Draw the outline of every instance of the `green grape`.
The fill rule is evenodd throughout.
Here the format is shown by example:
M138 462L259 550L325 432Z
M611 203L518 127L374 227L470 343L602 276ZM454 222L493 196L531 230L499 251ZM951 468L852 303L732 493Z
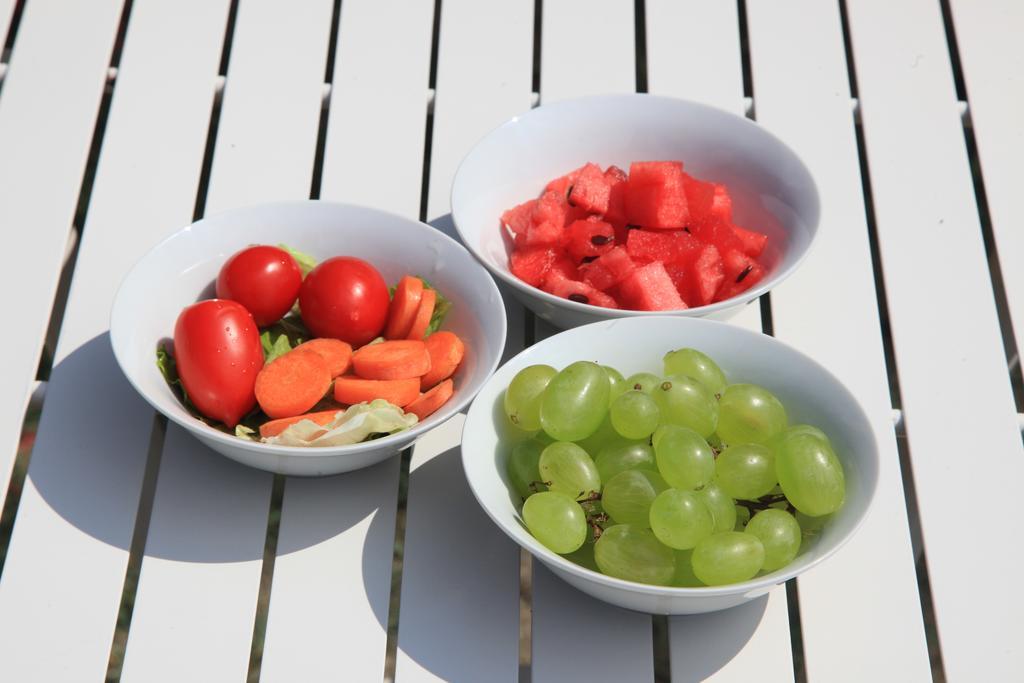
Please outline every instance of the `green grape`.
M651 446L645 443L613 442L599 451L595 461L602 482L606 482L620 472L630 469L639 469L656 470L656 464L654 450Z
M736 521L733 530L738 531L743 531L750 520L751 516L750 508L740 505L735 505Z
M649 529L627 524L619 524L606 529L595 545L595 560L602 573L625 580L657 585L669 585L675 573L675 557L672 550L660 542Z
M718 434L726 444L755 443L765 444L774 436L787 427L787 418L784 406L774 395L760 386L749 384L734 384L728 386L722 394L719 404Z
M554 368L546 365L531 365L518 372L510 383L504 395L504 410L510 421L517 427L525 431L535 431L541 428L539 414L542 397L551 379L556 376L557 372Z
M754 577L762 568L765 558L765 548L756 536L745 532L727 531L712 535L699 542L693 550L692 559L693 570L696 577L709 586L721 585L742 582Z
M587 526L585 516L580 505L564 494L554 491L548 491L531 495L524 504L522 515L528 529L534 537L546 547L554 552L561 554L570 553L577 550L584 544L587 534Z
M550 489L567 495L574 499L583 497L592 492L601 492L601 481L596 465L584 449L571 442L555 442L545 447L540 455L538 467L541 480L547 483Z
M701 587L705 585L694 575L692 567L692 549L690 550L674 550L676 570L670 585L677 587Z
M540 483L539 464L540 456L546 445L535 439L530 439L516 444L511 451L507 464L507 471L511 482L517 493L524 499L538 491L547 490L547 487Z
M658 385L662 383L663 379L651 373L641 372L630 376L625 380L627 388L636 390L651 394Z
M842 506L845 496L845 479L842 466L828 441L805 432L787 436L778 442L775 452L776 472L781 487L787 498L800 512L813 517L825 515L834 512Z
M737 523L737 507L733 501L716 482L712 482L696 492L708 508L714 520L714 532L716 533L733 530Z
M619 371L609 366L602 366L608 377L610 385L610 400L612 401L619 395L631 388L626 383L625 379Z
M660 410L660 424L665 425L673 424L690 428L705 438L715 432L719 417L719 405L713 394L696 380L688 377L677 377L662 382L653 390L652 395Z
M650 527L659 541L672 548L681 550L693 548L699 541L713 533L714 521L710 511L695 492L676 489L668 489L659 494L651 504L649 514Z
M552 378L543 394L540 407L540 422L545 432L557 440L564 441L578 441L591 435L599 428L609 406L610 384L607 373L596 362L580 361L568 366Z
M658 426L659 420L659 408L651 396L640 391L634 390L629 390L612 401L609 411L610 420L615 431L624 438L638 440L648 438Z
M815 534L822 529L831 518L831 515L825 515L814 517L804 514L798 510L795 514L795 517L805 535L811 535Z
M714 476L715 464L713 452L706 442L697 432L682 426L668 425L657 428L654 447L658 471L672 487L686 490L699 488L709 483Z
M714 394L721 394L728 383L723 372L711 358L702 352L691 348L684 348L668 352L663 359L665 375L671 377L685 376L695 379Z
M756 513L746 526L745 532L755 536L761 540L765 553L763 570L769 572L785 567L795 558L799 550L802 534L800 526L794 517L786 511L775 509L769 509Z
M602 495L602 504L605 511L619 523L634 525L641 527L650 527L649 512L651 504L658 494L667 489L668 485L656 471L630 469L619 473L606 482Z
M727 448L720 453L716 461L716 476L722 487L733 499L754 500L770 493L777 483L773 453L768 447L758 444L738 444Z
M601 572L594 557L595 543L587 541L576 551L564 555L565 559L595 572ZM588 539L590 538L588 533Z

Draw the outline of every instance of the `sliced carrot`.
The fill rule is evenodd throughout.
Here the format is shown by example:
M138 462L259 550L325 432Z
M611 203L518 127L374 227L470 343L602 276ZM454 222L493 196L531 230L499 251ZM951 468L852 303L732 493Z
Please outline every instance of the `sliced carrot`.
M279 357L263 368L256 377L255 392L258 403L265 413L272 418L280 418L296 416L307 412L324 396L330 387L331 375L327 361L317 353L305 350L293 350Z
M413 340L423 340L430 322L436 303L436 291L431 289L425 289L422 296L419 308L416 314L415 319L406 338Z
M425 391L453 374L456 370L464 357L465 347L461 339L451 331L438 331L426 338L425 343L431 358L431 370L420 379L421 390Z
M406 275L400 281L396 288L395 294L389 307L387 323L384 335L387 339L402 339L406 338L415 319L420 305L424 289L422 280L416 277Z
M332 421L341 409L334 410L315 412L289 417L272 420L261 425L259 430L261 437L267 438L279 435L282 432L288 427L304 419L308 419L322 426Z
M338 339L328 338L316 338L297 346L295 350L305 350L312 351L323 357L327 364L332 377L342 376L349 367L353 348L347 343Z
M423 341L409 340L392 340L364 346L353 353L352 363L355 374L364 379L389 380L418 378L430 371L430 356Z
M384 399L397 406L404 407L418 398L420 391L420 381L416 378L393 380L374 380L348 376L336 378L334 385L334 399L340 403L351 405L363 402L368 402L378 399Z
M421 421L433 413L445 404L452 396L454 392L454 385L452 379L446 379L422 395L416 400L404 408L406 412L416 414Z

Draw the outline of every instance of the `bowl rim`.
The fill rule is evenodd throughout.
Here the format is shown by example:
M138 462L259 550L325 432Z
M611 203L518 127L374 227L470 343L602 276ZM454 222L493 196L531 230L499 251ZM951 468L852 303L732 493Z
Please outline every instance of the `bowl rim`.
M471 268L480 268L481 287L489 288L503 310L504 301L497 285L468 250L456 240L439 229L421 221L375 207L353 203L314 199L260 202L222 210L212 213L179 229L161 240L136 261L121 280L112 302L108 332L113 353L122 373L138 394L158 412L200 438L208 438L235 448L278 456L317 458L326 458L377 450L384 446L394 445L397 451L424 433L448 420L466 407L486 384L501 362L502 354L499 350L486 366L480 386L473 392L459 392L439 411L409 428L380 438L342 446L310 447L286 446L246 440L220 431L195 418L184 419L179 415L167 413L136 381L126 369L126 360L119 351L120 345L114 343L115 331L120 325L122 294L129 282L146 261L169 243L200 230L209 230L216 221L234 213L278 209L286 210L312 206L321 206L331 210L343 210L355 209L381 215L413 225L415 230L430 230L432 237L438 237L466 255ZM499 349L503 349L507 338L507 315L499 315Z
M467 465L466 449L462 448L461 457L465 477L475 499L493 523L513 541L532 555L557 571L569 574L576 578L619 590L659 597L687 597L694 598L745 595L752 598L777 585L782 584L820 564L832 556L856 535L872 511L878 488L881 460L877 436L873 428L868 428L867 433L867 449L875 463L874 476L860 483L866 497L864 511L845 535L841 536L833 546L825 550L815 559L799 567L793 567L793 563L779 570L741 582L719 586L689 587L661 586L636 582L606 575L579 565L548 549L526 531L530 544L523 543L491 509L478 489ZM840 379L823 365L798 349L772 336L752 331L724 322L711 319L661 315L662 319L689 322L677 324L719 327L761 343L780 345L833 380L847 402L854 406L857 418L871 427L872 422L856 397ZM477 417L479 411L490 411L494 408L474 401L464 422L460 444L465 443L467 433L476 422L489 416ZM557 338L564 333L560 332L525 349L502 364L502 369ZM565 332L589 329L596 335L601 328L630 322L617 320L605 320L574 328ZM492 374L478 393L483 393L496 378ZM544 362L533 357L533 362Z
M453 177L449 198L452 220L461 241L466 247L493 275L520 292L549 304L580 313L605 317L646 317L672 315L686 317L701 317L749 303L788 278L804 261L817 243L821 229L821 200L816 181L803 157L778 136L755 121L722 108L689 99L642 93L594 95L570 98L539 106L509 119L491 129L479 139L460 161ZM456 194L467 163L483 143L497 133L516 125L523 119L542 116L551 111L584 103L593 103L598 111L601 104L615 101L652 102L662 106L682 106L705 110L730 118L772 140L793 157L806 176L815 211L812 232L805 248L788 267L776 271L749 289L729 299L702 306L666 311L643 311L627 309L615 309L581 303L558 297L528 284L511 274L510 270L495 266L461 227L456 206Z

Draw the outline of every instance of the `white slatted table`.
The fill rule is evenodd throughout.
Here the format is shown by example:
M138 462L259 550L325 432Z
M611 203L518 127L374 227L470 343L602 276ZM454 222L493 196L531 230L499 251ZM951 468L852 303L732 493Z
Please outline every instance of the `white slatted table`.
M1024 557L1012 528L1024 462L1020 349L1024 341L1024 233L1014 192L1024 178L1014 163L1024 152L1024 4L1016 0L501 0L127 0L0 0L0 225L12 256L0 276L5 308L17 322L0 357L0 679L22 681L441 680L1010 681L1024 673L1024 598L1010 586ZM458 454L461 415L428 435L407 454L360 473L321 480L277 479L218 457L150 411L117 371L106 334L109 305L123 273L154 243L201 214L270 199L319 197L384 207L452 232L447 194L459 159L491 127L538 104L579 95L638 91L689 98L751 116L794 147L810 165L822 194L824 235L798 273L733 322L774 334L820 360L845 381L867 409L882 450L881 481L874 509L860 533L835 559L740 609L697 617L654 618L609 607L577 592L525 557L486 519L465 487ZM507 356L555 332L509 299ZM25 425L33 427L41 405L34 447L18 450Z

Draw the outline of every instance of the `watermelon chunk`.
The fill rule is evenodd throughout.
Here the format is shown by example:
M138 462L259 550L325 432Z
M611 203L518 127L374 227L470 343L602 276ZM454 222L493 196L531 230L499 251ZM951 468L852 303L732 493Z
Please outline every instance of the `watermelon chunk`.
M636 265L630 257L625 247L617 246L592 262L580 267L580 269L584 282L603 292L609 290L631 274L636 269Z
M618 302L611 296L598 290L586 283L576 279L564 276L556 270L552 270L542 286L544 290L556 296L580 303L610 308L619 308Z
M734 233L741 243L741 250L747 255L753 258L758 257L764 250L768 240L767 235L755 231L747 230L734 224L731 226Z
M527 247L514 250L510 257L510 271L520 279L534 287L539 287L550 269L557 256L557 252L551 248L542 246L538 247Z
M683 182L682 162L652 161L650 162L635 162L631 165L625 195L626 214L629 222L647 228L660 229L685 227L689 219L689 214Z
M537 199L532 199L504 212L501 217L501 224L516 235L526 234L530 225L534 207L537 203Z
M733 297L745 291L761 280L766 273L765 269L755 260L738 250L734 250L723 254L723 260L724 276L722 285L716 294L715 301L721 301Z
M671 231L634 229L628 231L626 246L629 256L635 261L642 264L658 261L665 263L678 261L684 258L686 254L699 248L698 241L685 231Z
M619 289L621 300L624 305L636 310L678 310L687 308L665 268L660 262L653 262L638 268L619 284Z
M725 278L722 256L713 245L702 245L692 255L691 259L678 265L673 264L673 268L682 268L682 278L677 277L674 270L669 270L670 275L675 283L680 294L690 307L695 307L711 304Z
M584 220L577 220L568 227L568 234L567 249L569 256L577 262L597 257L611 250L615 245L615 234L612 226L596 217L596 215Z
M564 226L569 207L564 195L549 190L535 203L531 216L531 225L527 228L525 246L551 245L560 244L564 241L565 235Z
M714 189L714 194L711 209L712 214L718 219L727 223L731 223L732 219L732 203L731 198L725 186L720 184L715 184Z
M712 209L715 192L715 187L712 183L701 181L683 172L683 185L687 201L690 224L698 223L708 220L712 217Z
M732 228L731 224L722 221L716 218L693 224L691 228L692 234L699 239L716 247L723 255L727 252L735 250L742 251L742 243Z
M589 162L579 170L568 194L568 201L570 205L582 208L593 213L604 214L608 208L611 184L599 166Z
M553 191L567 199L569 193L569 189L574 183L583 166L565 175L559 177L549 182L545 188L545 192Z

